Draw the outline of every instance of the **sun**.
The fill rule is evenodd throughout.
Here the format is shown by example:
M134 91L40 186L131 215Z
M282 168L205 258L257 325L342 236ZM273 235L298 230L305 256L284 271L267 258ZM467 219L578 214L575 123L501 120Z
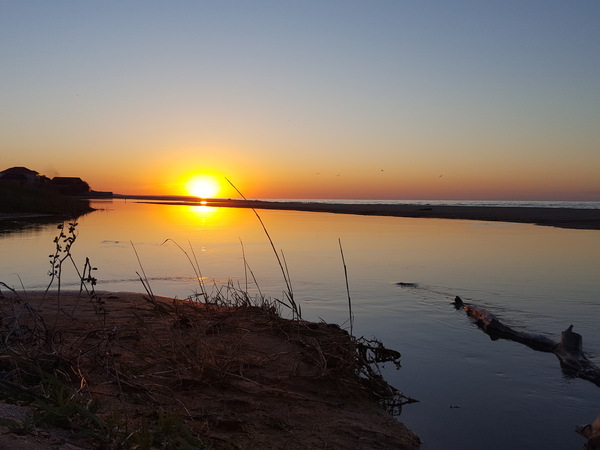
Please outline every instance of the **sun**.
M212 198L216 197L221 189L218 181L215 177L208 175L195 175L186 182L186 189L189 195L201 198Z

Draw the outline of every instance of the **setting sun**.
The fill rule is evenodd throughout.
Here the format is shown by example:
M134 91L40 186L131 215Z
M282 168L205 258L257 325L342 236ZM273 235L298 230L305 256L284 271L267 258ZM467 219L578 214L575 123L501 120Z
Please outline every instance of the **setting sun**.
M198 175L191 178L186 184L186 189L189 194L201 198L212 198L218 195L220 188L220 184L216 178L212 176L206 175Z

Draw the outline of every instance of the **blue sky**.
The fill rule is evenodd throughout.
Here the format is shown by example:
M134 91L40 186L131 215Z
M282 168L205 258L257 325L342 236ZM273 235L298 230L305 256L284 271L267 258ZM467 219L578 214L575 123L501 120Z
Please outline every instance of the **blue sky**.
M23 165L50 175L80 175L95 188L127 193L177 193L191 173L204 172L230 177L251 197L571 199L600 199L600 1L508 1L489 2L403 1L114 1L92 2L58 1L0 1L0 136L0 149L4 166Z

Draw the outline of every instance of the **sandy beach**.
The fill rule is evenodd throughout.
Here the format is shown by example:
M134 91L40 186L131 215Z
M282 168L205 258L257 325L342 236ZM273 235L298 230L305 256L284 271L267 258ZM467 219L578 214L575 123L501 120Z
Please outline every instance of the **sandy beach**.
M18 293L0 290L0 311L4 318L2 364L11 370L2 379L4 393L0 405L0 447L20 449L71 448L309 448L419 448L420 440L379 405L373 386L359 380L356 371L362 357L355 351L356 340L335 325L282 319L271 305L216 305L124 292L103 292L93 296L62 292L44 297L42 293Z

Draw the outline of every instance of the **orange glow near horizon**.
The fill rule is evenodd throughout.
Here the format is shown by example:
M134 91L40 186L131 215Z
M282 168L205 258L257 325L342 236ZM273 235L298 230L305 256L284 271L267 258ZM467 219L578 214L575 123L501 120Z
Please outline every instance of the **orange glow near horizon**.
M246 198L280 199L352 199L437 200L549 200L598 201L600 193L598 188L597 165L590 164L586 171L562 168L506 167L495 161L496 172L491 173L484 165L464 168L457 165L431 169L415 163L409 169L390 166L383 169L371 169L367 167L334 171L311 172L301 167L291 167L287 170L276 165L259 167L248 161L215 164L184 158L173 162L158 160L134 173L120 173L116 170L106 174L103 167L88 171L72 168L66 174L81 176L96 191L110 191L120 194L193 196L200 199L219 198L240 198L240 194L228 183L229 179ZM38 170L46 176L50 172L29 164L29 168Z

